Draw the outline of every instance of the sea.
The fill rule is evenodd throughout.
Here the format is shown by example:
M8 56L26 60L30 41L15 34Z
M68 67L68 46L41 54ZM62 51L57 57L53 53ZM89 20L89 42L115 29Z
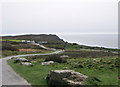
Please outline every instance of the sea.
M57 35L65 41L71 43L77 43L77 44L90 46L97 47L102 47L115 49L119 49L118 44L118 34L60 34L62 35Z

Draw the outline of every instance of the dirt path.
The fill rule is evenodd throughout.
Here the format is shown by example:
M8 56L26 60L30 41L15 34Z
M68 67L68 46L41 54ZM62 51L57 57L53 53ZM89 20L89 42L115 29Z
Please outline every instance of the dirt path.
M54 50L55 51L57 49L45 47L44 45L41 45L37 43L30 43L37 46L39 46L44 49L49 50Z

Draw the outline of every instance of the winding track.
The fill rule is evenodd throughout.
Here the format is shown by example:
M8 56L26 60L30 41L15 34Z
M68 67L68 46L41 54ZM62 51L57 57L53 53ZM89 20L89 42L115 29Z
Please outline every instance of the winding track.
M2 65L2 67L0 67L0 86L3 85L30 85L26 80L21 77L7 64L7 60L11 59L13 57L19 57L26 56L39 55L46 55L57 54L61 52L63 52L63 50L59 50L61 51L56 51L51 53L39 54L32 54L20 55L14 56L6 57L2 59L0 59L0 65Z

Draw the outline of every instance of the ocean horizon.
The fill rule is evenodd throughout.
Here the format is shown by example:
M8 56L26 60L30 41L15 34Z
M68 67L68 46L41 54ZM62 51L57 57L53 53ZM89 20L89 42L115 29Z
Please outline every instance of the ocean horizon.
M118 34L68 34L64 35L66 34L60 34L62 35L57 35L65 41L71 43L76 43L80 45L84 45L96 47L102 47L109 48L118 49Z

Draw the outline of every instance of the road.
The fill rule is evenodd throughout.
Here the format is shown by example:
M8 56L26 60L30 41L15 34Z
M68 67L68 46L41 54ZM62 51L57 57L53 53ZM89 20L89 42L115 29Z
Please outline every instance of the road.
M49 50L54 50L55 51L57 49L45 47L44 45L40 45L39 43L34 43L36 42L30 44L34 45L39 46L44 49Z
M30 85L26 80L21 77L7 64L7 60L11 59L13 57L19 57L26 56L39 55L46 55L57 54L61 52L63 52L63 50L59 50L61 51L56 51L51 53L39 54L32 54L20 55L7 57L0 59L0 65L1 63L2 67L0 67L0 78L3 78L0 80L0 84L3 85Z

